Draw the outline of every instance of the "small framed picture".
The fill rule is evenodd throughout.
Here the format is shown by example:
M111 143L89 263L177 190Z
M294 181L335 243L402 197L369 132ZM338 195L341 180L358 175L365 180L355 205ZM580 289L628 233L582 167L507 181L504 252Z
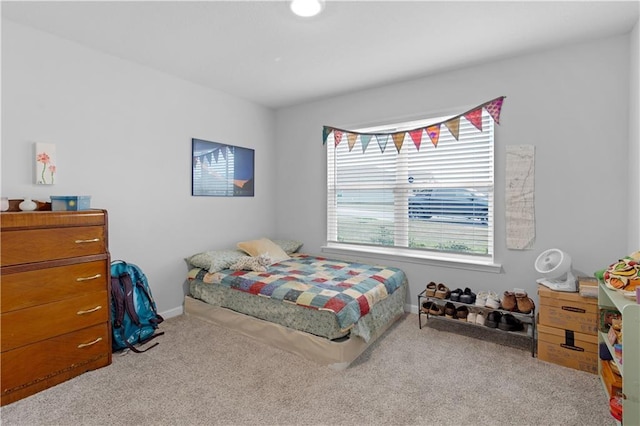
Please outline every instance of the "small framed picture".
M56 161L56 149L55 144L49 143L37 143L35 145L34 183L38 185L53 185L55 182L55 178L57 170Z

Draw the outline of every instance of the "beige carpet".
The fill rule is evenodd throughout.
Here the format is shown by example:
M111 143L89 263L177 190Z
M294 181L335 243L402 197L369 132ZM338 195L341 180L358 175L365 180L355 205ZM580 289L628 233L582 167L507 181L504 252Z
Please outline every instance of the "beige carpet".
M612 425L603 388L597 376L547 363L531 357L524 340L510 339L507 333L493 333L483 328L435 321L428 327L418 328L417 315L407 314L347 370L337 372L188 316L172 318L161 324L165 335L158 338L159 346L144 354L115 355L113 364L2 408L1 425L211 425L215 424L288 425L375 425ZM496 340L512 346L499 345Z

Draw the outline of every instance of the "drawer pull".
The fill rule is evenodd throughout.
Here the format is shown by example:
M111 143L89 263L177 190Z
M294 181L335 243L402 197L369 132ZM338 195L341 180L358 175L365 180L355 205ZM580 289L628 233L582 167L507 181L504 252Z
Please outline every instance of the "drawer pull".
M83 343L78 345L77 348L82 348L86 347L91 346L101 341L102 339L102 337L100 337L89 343Z
M77 315L81 315L91 313L99 310L102 309L102 306L99 305L92 309L80 311L77 312Z
M81 240L75 240L75 243L78 244L88 243L95 242L99 242L100 240L100 238L93 238L95 239Z
M88 277L81 277L75 279L79 282L84 281L96 279L101 277L101 274L96 274L96 275Z

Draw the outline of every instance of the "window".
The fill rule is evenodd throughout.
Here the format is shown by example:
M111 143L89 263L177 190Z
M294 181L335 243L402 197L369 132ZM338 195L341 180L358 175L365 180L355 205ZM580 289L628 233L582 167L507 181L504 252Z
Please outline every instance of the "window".
M460 119L459 136L457 141L442 124L438 144L435 148L425 131L419 151L407 133L399 154L391 138L382 154L375 136L371 138L364 154L360 134L350 152L346 137L336 147L332 137L327 143L327 181L328 194L327 216L328 242L331 247L355 247L361 250L424 257L443 258L464 261L493 262L494 121L484 109L482 115L482 133L464 118ZM446 121L449 117L435 117L430 119L371 128L354 130L359 133L392 133L419 128Z

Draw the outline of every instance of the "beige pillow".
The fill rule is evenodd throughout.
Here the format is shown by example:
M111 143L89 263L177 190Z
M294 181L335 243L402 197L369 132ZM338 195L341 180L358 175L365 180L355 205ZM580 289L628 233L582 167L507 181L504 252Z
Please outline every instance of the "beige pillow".
M278 245L269 239L265 238L260 238L262 239L240 242L237 244L237 248L245 252L251 256L256 257L262 254L267 254L271 257L273 264L281 261L290 259L286 252Z

